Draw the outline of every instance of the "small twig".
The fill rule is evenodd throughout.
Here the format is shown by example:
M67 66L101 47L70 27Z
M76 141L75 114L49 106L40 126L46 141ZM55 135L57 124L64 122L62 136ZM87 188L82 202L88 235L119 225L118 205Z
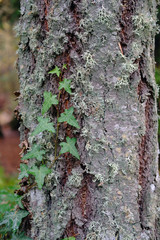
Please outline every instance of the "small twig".
M58 99L58 103L57 114L57 127L56 134L55 147L55 159L57 155L57 147L58 141L59 127L60 123L59 125L58 119L60 114L59 107L60 104L59 103L60 99L61 91L59 91Z
M57 128L56 133L55 148L55 159L57 156L57 148L58 140L59 128L59 124L58 120L60 113L60 101L61 91L60 89L58 96L58 100L57 115ZM59 82L63 81L62 80L62 72L59 77Z
M78 233L76 234L74 234L73 237L75 237L81 234Z
M27 192L28 191L32 188L38 184L36 182L34 183L27 188Z
M118 42L119 47L122 54L123 55L124 55L122 47L120 42Z
M57 126L56 133L55 148L55 154L54 159L50 167L51 168L59 157L61 155L57 156L57 149L58 141L59 129L59 125L60 125L58 121L58 119L60 115L60 101L61 91L60 89L58 96L58 100L57 115ZM61 73L59 78L59 82L63 81L62 80L62 73Z

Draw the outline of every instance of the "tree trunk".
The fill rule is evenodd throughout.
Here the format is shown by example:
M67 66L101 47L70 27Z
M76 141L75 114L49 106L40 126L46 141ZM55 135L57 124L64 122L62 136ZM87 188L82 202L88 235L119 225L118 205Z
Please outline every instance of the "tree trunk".
M72 79L72 88L74 94L69 97L68 93L64 93L61 100L61 113L66 108L73 106L81 128L80 132L71 127L63 125L60 130L59 140L67 136L71 137L76 136L80 160L75 159L72 155L66 154L53 166L51 174L46 177L44 186L41 191L34 187L25 194L25 207L30 211L30 218L24 223L28 235L37 240L59 240L71 236L76 236L76 240L150 240L160 239L160 230L158 224L157 204L159 175L158 169L157 112L156 100L157 92L154 75L154 38L156 31L156 0L96 0L33 0L21 0L21 17L18 29L21 39L19 47L19 59L18 64L21 92L19 105L21 120L21 141L28 141L30 147L35 142L47 149L47 166L49 166L54 156L54 139L52 135L44 133L35 137L31 137L31 133L37 125L37 117L41 115L41 108L43 101L43 91L50 91L57 95L58 89L57 77L47 73L56 66L60 67L65 64L70 67L65 73L64 77ZM48 115L55 123L56 115L55 110L53 108ZM28 180L24 179L21 184L23 190L27 187ZM27 164L31 165L32 160Z

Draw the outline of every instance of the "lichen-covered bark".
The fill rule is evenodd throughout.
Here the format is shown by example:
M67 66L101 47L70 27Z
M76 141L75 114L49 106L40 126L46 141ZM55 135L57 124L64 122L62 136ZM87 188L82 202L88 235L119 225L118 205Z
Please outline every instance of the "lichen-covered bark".
M157 187L159 179L158 173L157 146L157 121L156 102L157 92L154 77L154 38L156 30L156 0L100 0L96 1L86 0L21 0L21 17L18 29L21 39L19 47L19 58L18 65L21 88L20 103L20 115L22 120L21 129L21 141L28 140L30 147L35 141L47 149L48 167L54 156L54 140L51 134L40 134L36 137L31 137L31 133L35 128L40 113L43 100L43 91L49 90L56 94L58 85L56 76L49 76L48 71L57 65L61 67L65 62L70 67L64 76L72 79L72 86L74 94L70 97L67 93L62 95L60 104L62 113L66 107L75 106L77 118L81 126L81 130L77 131L67 126L61 126L59 139L63 140L67 136L76 136L78 140L78 149L81 157L80 162L67 153L55 164L50 175L46 177L45 185L41 191L34 187L25 195L26 207L31 213L26 226L28 235L37 240L59 240L68 236L76 236L76 240L135 240L160 239L160 233L157 212ZM53 109L48 113L54 124L56 117L55 110ZM26 188L28 180L23 178L22 185L22 190Z

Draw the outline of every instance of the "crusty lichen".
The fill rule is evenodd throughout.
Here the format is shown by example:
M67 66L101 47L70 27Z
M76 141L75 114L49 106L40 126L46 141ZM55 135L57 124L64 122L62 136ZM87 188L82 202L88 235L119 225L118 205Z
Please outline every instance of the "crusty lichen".
M150 36L150 34L154 34L155 35L158 30L156 23L156 14L154 15L149 12L140 12L139 15L137 11L137 13L134 17L133 15L134 32L136 34L140 37L144 36L143 37L143 41L147 41Z

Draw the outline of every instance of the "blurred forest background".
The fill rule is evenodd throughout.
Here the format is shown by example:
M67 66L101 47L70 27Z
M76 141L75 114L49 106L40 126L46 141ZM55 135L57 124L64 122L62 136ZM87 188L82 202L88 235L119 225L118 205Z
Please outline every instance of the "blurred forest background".
M18 75L17 76L16 64L17 56L16 52L18 48L18 44L19 40L14 30L14 27L19 18L20 14L20 0L0 0L0 222L4 216L7 211L11 211L16 206L18 197L14 192L18 187L18 181L17 177L18 167L20 162L19 149L19 143L18 123L14 117L14 110L17 104L14 93L15 91L19 90ZM4 239L3 237L5 234L3 228L0 231L0 239Z
M19 40L14 30L14 27L20 15L20 0L0 0L0 203L0 221L3 216L5 212L13 208L17 201L17 197L13 193L16 188L18 183L17 178L17 170L20 162L20 158L19 153L20 152L19 143L18 123L14 117L14 110L17 104L16 97L14 92L18 91L19 87L17 72L16 67L16 61L17 57L16 52L18 48L18 44ZM160 88L160 34L157 34L155 44L155 53L156 69L155 71L156 81ZM160 27L160 6L158 12L158 23ZM156 101L158 101L158 112L160 116L160 98ZM159 136L159 143L160 141L160 126L159 128L158 134ZM159 119L159 127L160 125L160 117ZM1 237L1 231L0 234Z
M6 173L9 174L16 172L20 160L19 157L19 133L17 132L18 124L14 117L14 110L17 104L15 97L14 92L18 90L19 88L17 73L16 68L16 61L17 57L16 52L18 47L18 43L19 39L16 37L16 33L13 29L18 19L20 14L19 10L20 6L19 0L0 0L0 166L1 172L3 171L2 167L4 168ZM0 184L2 181L2 173L1 175Z

